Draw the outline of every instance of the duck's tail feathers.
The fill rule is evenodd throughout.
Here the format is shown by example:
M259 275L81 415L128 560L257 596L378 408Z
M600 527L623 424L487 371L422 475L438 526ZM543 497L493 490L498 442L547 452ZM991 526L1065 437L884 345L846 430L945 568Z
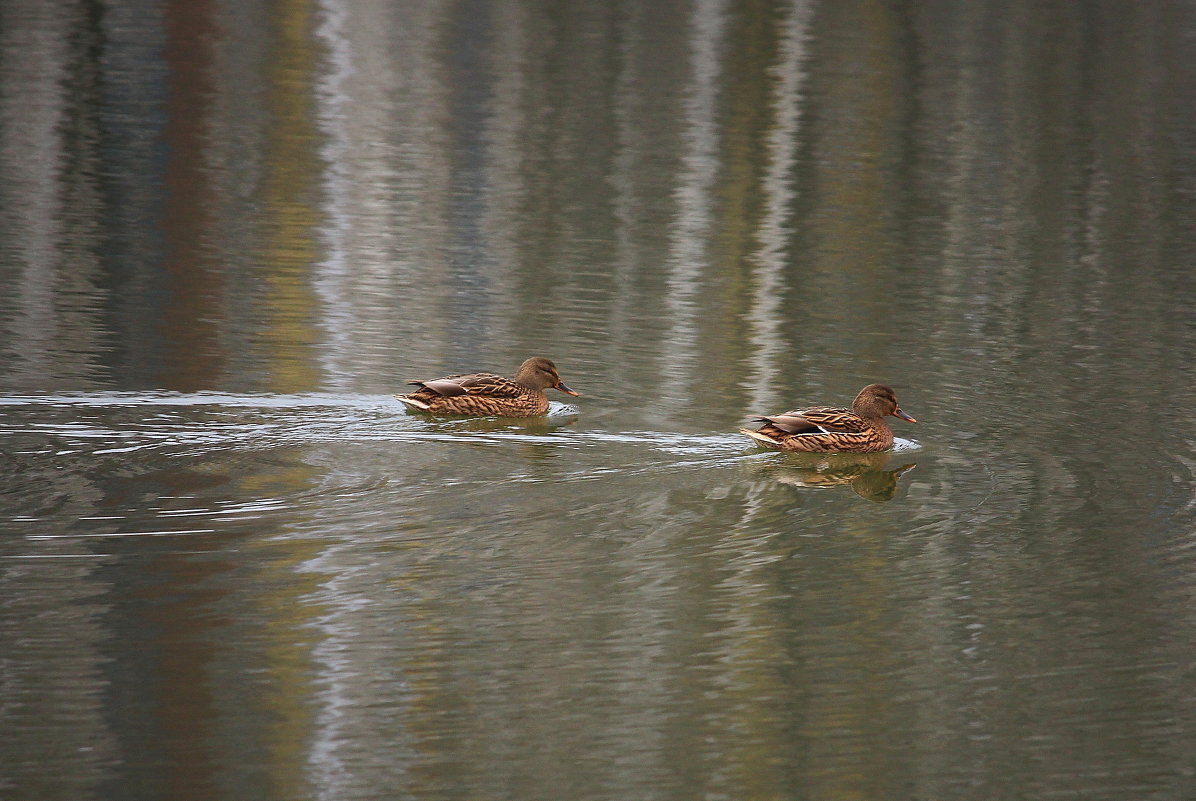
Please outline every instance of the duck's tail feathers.
M409 407L417 410L426 411L430 409L429 405L423 402L404 395L395 395L394 397L402 402Z
M772 448L777 448L781 444L776 440L760 432L741 428L739 432L749 437L761 445Z

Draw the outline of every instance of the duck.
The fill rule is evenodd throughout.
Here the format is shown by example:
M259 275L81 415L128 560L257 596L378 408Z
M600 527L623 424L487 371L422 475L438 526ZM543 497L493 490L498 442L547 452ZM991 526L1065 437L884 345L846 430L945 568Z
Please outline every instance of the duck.
M551 388L572 396L580 394L563 383L553 362L545 357L533 357L524 361L512 379L485 372L453 375L431 380L407 382L420 388L411 392L394 396L413 411L436 414L513 417L526 417L542 415L548 410L549 402L543 390Z
M890 449L893 444L893 434L884 417L894 416L911 423L918 422L900 408L893 390L884 384L870 384L862 389L853 401L851 409L823 406L816 406L753 419L765 423L758 430L738 429L761 446L790 452L851 453L874 453Z

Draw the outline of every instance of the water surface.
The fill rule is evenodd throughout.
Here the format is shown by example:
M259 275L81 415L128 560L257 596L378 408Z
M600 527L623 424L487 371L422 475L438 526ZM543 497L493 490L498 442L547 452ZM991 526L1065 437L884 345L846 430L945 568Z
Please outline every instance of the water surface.
M1194 554L1196 291L1196 19L1183 5L986 3L588 4L155 2L81 5L22 1L0 7L0 798L57 799L803 799L1184 798L1196 793ZM895 421L895 451L865 458L767 454L734 431L755 415L813 403L845 403L869 381L890 383L918 425ZM408 416L390 396L410 380L481 368L510 374L529 355L551 356L580 398L556 395L548 416L520 422Z

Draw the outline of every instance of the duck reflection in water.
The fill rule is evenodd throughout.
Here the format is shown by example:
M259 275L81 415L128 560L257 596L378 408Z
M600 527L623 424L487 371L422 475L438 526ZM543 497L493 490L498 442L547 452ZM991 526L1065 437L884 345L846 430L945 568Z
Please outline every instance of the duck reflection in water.
M429 424L437 430L448 432L502 433L507 432L532 435L546 435L566 426L577 425L580 416L574 411L561 411L560 413L524 418L480 417L461 417L438 420Z
M909 463L888 470L889 453L869 454L805 454L787 456L784 464L768 466L768 474L779 483L808 488L825 488L847 486L860 497L878 503L887 502L893 498L900 478L915 467L917 463Z
M440 418L419 422L417 426L420 432L449 437L455 442L467 446L485 448L502 441L517 446L517 452L525 458L536 460L555 458L561 455L565 440L549 435L578 423L579 414L564 407L544 416L523 418L486 418L470 417Z

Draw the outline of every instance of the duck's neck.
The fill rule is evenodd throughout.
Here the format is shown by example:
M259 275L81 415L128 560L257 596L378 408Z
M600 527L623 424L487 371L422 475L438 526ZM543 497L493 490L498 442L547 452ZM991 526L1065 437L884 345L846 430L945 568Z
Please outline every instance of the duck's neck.
M542 385L542 381L537 381L537 377L534 372L529 374L521 372L516 374L513 379L514 383L518 384L528 390L535 392L541 392L547 387Z
M884 412L873 405L869 403L862 403L857 405L853 405L853 410L856 415L867 420L884 424Z

